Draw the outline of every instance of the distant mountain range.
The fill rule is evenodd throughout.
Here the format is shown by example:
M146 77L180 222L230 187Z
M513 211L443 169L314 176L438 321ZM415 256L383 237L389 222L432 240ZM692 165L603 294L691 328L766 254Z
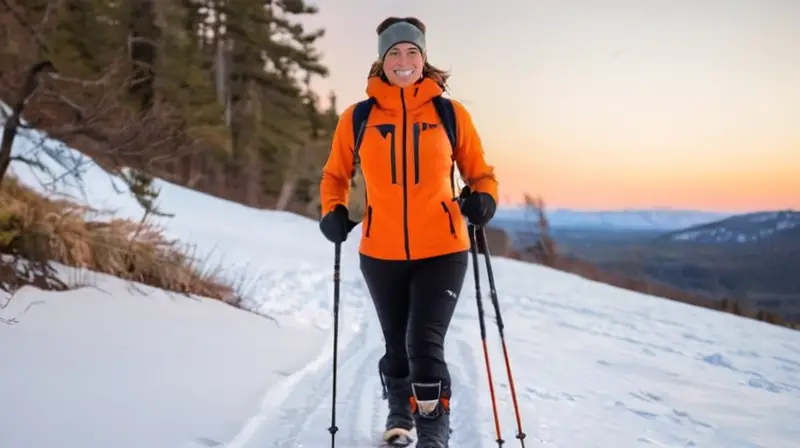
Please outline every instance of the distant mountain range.
M732 216L724 219L678 231L670 232L660 237L660 239L678 242L689 242L697 244L744 244L755 243L775 239L795 239L800 245L800 212L787 210L785 211L761 212Z
M636 210L586 211L567 209L556 209L545 213L552 228L582 228L594 230L637 230L670 231L684 229L697 225L713 222L733 216L729 213L725 213L690 210L674 210L666 209ZM536 223L536 218L531 211L523 207L499 207L495 219L499 227L513 226L519 222L531 221Z
M559 212L550 213L552 221L551 234L561 254L587 261L608 272L643 279L714 299L728 297L741 301L745 309L760 309L775 312L794 322L800 321L800 211L780 210L732 215L687 211ZM522 213L504 212L494 225L508 230L518 250L528 247L538 239L535 228L535 218L531 218L531 224L521 219ZM692 221L698 223L677 229L673 228Z

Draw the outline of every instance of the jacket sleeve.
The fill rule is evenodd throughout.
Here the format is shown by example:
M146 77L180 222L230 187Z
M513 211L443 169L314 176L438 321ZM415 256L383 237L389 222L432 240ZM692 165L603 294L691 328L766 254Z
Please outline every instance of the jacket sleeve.
M349 198L351 177L354 166L353 157L354 138L352 134L352 114L354 106L349 106L340 116L333 136L331 148L327 161L323 168L320 186L320 195L321 211L323 216L334 209L338 204L347 207Z
M496 204L499 204L498 185L494 172L494 167L488 164L485 159L481 140L469 113L463 105L455 100L450 100L453 103L456 121L457 139L458 144L455 153L455 161L464 180L471 190L491 194Z

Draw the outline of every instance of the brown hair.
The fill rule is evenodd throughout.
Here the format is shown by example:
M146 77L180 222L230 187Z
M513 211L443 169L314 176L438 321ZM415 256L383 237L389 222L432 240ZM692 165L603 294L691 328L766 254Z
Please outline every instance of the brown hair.
M426 57L423 68L422 78L429 78L435 81L443 90L447 91L447 81L451 75L446 71L438 68L432 65L428 62ZM403 22L409 23L417 28L424 34L426 31L426 27L422 21L414 17L401 18L395 17L389 17L380 23L375 31L379 35L390 26L396 23ZM382 68L383 62L381 58L372 63L368 77L379 77L386 82L389 82Z

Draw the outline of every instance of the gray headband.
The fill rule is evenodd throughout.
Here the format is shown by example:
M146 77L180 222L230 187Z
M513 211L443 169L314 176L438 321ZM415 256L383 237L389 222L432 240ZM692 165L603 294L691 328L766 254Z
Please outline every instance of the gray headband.
M407 42L417 46L424 54L425 50L425 34L415 26L407 22L398 22L393 24L380 33L378 39L378 55L381 60L389 50L395 45L402 42Z

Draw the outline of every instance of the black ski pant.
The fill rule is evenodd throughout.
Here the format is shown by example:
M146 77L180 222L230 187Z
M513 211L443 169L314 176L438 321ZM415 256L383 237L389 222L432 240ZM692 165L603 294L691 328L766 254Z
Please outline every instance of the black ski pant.
M458 301L468 266L468 251L464 251L426 259L407 261L395 261L381 260L361 255L360 267L373 301L385 340L385 353L380 364L382 373L388 377L402 378L410 375L411 382L440 382L449 389L450 376L444 353L444 340Z

